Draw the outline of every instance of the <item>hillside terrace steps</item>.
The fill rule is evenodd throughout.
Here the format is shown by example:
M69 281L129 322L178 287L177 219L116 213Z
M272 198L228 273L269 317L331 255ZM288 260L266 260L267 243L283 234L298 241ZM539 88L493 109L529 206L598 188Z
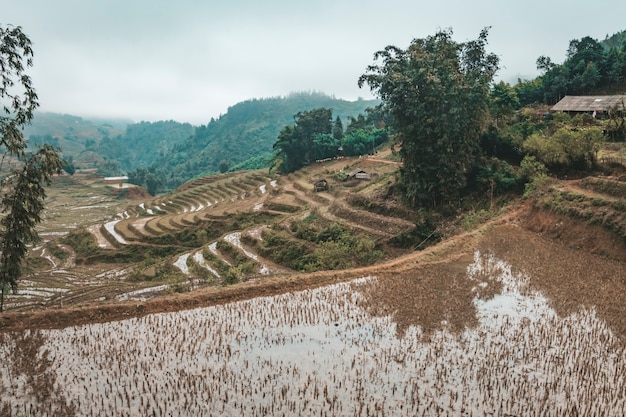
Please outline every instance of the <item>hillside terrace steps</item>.
M383 234L394 236L400 233L415 228L415 223L393 217L389 217L364 210L355 208L347 204L344 201L336 200L329 206L328 211L340 219L351 222L355 219L359 219L358 224L366 224L370 230L375 230Z
M165 234L175 233L195 225L206 218L208 212L220 218L226 215L241 212L268 210L265 206L271 189L277 186L277 181L257 173L236 178L231 175L218 176L214 178L194 180L172 194L131 206L124 212L120 214L116 223L107 225L117 238L105 230L102 234L111 245L118 247L124 244L138 243L147 238L153 238ZM298 198L295 202L297 206L302 206L304 200Z
M238 232L229 232L216 241L206 245L202 248L189 252L186 258L188 262L192 262L201 268L208 270L217 278L222 277L217 270L224 269L224 265L216 265L204 256L205 251L210 251L217 259L217 263L222 263L230 267L234 265L234 260L229 256L223 253L216 248L218 241L222 240L228 243L233 250L246 257L256 265L255 271L245 278L248 279L253 278L256 276L264 276L286 272L286 268L276 265L269 261L261 257L246 245L241 242L241 236L246 234L252 236L258 240L262 240L259 230L264 226L257 226L253 228ZM193 277L193 273L188 269L182 268L174 262L174 265L178 267L188 276Z
M141 241L144 236L139 230L138 228L133 225L138 219L142 220L145 218L132 218L122 220L114 226L117 233L122 236L123 239L128 242L136 242Z

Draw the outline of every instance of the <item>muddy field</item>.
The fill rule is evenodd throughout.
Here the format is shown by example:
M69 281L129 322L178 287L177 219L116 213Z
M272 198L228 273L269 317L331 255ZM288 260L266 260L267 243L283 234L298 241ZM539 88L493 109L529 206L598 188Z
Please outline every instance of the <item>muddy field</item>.
M2 404L6 415L242 415L319 415L323 416L414 415L517 415L534 416L591 415L620 416L626 414L626 288L624 263L567 246L520 227L521 216L379 267L349 273L294 276L279 285L278 278L232 289L228 295L210 292L189 294L176 306L174 298L140 304L121 303L121 314L139 314L137 318L46 330L30 330L2 333L1 355L18 359L2 364ZM184 308L177 312L142 315L160 307L164 310ZM34 315L29 316L33 327L48 327ZM38 363L27 360L37 351ZM207 305L185 310L194 303Z

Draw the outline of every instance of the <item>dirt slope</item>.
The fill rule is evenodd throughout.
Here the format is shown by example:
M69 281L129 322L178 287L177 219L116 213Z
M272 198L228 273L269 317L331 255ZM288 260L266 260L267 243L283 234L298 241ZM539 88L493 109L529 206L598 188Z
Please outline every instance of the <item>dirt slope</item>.
M546 212L540 212L527 203L512 208L506 213L475 230L461 234L422 251L410 253L381 265L345 271L328 271L310 274L292 274L251 281L228 287L208 287L189 293L154 298L144 302L103 303L25 312L7 312L0 315L0 331L9 331L31 328L60 328L73 325L124 319L154 313L176 311L289 292L326 285L363 276L378 275L380 284L371 289L372 311L394 311L400 329L417 322L426 328L434 327L444 319L459 328L470 325L473 318L471 300L474 296L460 278L477 250L492 253L532 276L532 284L550 298L559 313L566 314L582 306L595 306L598 312L622 338L626 337L626 269L624 248L608 251L609 241L600 246L594 237L598 231L592 227L579 227L576 231L580 243L573 246L567 236L555 234L548 225L558 228L564 219Z

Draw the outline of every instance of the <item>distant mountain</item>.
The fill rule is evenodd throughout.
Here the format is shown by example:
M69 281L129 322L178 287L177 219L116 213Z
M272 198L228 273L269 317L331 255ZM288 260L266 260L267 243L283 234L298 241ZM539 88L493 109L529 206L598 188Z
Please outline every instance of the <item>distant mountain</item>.
M102 139L93 150L109 161L115 161L118 165L120 171L127 172L142 167L148 167L161 157L194 134L196 128L188 123L182 123L171 121L144 122L128 125L124 133L115 137ZM123 172L108 172L107 174L115 175Z
M130 121L116 120L90 120L71 115L46 112L35 112L32 122L25 127L24 134L31 145L47 143L61 148L64 156L72 156L77 162L80 158L80 154L86 150L86 145L99 143L103 138L114 137L123 133ZM93 162L82 161L85 165ZM93 159L93 155L87 159Z
M226 114L211 120L208 124L197 128L194 135L176 146L155 161L153 169L157 170L165 177L169 188L173 188L192 178L208 174L216 173L225 168L240 164L251 159L264 160L262 156L272 152L272 148L282 128L294 124L294 115L300 112L320 108L329 108L333 110L333 119L340 117L344 126L347 126L349 115L355 117L364 112L366 108L374 107L380 103L376 100L365 100L349 101L338 99L319 93L295 93L285 97L280 97L248 100L237 104L229 108Z
M294 93L289 96L248 100L229 107L225 114L207 124L196 127L189 124L170 121L132 123L125 121L89 120L75 116L51 113L36 113L32 123L24 131L31 145L48 143L61 148L63 156L72 160L76 168L98 168L101 175L117 175L131 172L141 168L159 174L164 188L173 188L195 177L215 173L234 166L257 168L267 163L273 146L282 128L293 123L296 113L319 108L329 108L333 110L333 119L339 116L345 127L348 123L348 117L364 113L365 109L380 104L377 100L346 101L320 93Z

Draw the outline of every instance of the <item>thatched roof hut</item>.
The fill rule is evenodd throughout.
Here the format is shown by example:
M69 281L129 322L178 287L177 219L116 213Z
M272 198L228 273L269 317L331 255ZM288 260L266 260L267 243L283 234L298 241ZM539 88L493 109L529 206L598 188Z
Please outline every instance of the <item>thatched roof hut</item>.
M560 111L570 113L608 113L616 108L622 111L624 110L624 104L626 101L626 95L605 95L603 96L566 96L551 108L551 111Z

